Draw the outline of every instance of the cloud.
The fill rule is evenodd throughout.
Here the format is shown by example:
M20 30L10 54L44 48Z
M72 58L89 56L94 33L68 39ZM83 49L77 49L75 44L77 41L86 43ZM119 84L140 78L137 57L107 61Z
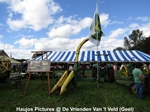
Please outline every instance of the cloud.
M7 54L10 56L9 54L11 53L13 58L20 59L31 59L31 58L33 54L32 54L30 49L12 49L8 51L7 50Z
M4 36L0 35L0 39L4 38L2 37Z
M72 21L69 17L68 19L66 18L60 17L58 20L60 25L56 26L58 27L51 28L49 32L47 33L48 35L48 37L53 38L60 38L69 37L69 36L78 34L80 31L86 28L89 28L90 24L92 20L92 19L88 17L84 18L81 20L76 20L72 19Z
M133 23L129 25L129 28L132 29L130 30L135 29L139 27L139 24L137 23Z
M111 24L123 24L125 22L117 21L112 21Z
M24 38L20 38L22 39L16 41L14 44L19 44L20 47L18 48L23 49L27 49L33 46L34 46L35 42L36 44L37 39L29 39L22 37Z
M150 22L146 24L144 24L140 27L138 28L142 31L143 31L144 36L149 37L150 35L150 31L149 30L150 26Z
M81 40L82 39L76 39L62 38L60 42L60 38L56 38L52 40L49 40L49 38L41 38L43 39L39 39L39 40L35 45L35 49L38 50L53 50L58 51L71 50L75 50ZM44 42L44 46L43 44Z
M85 38L87 37L76 39L62 38L60 42L60 38L53 38L55 39L46 38L42 37L44 38L37 39L33 38L35 39L27 38L29 39L22 37L24 38L22 38L15 42L15 44L19 44L20 48L19 46L19 49L29 49L31 50L30 48L32 47L32 50L36 50L38 51L45 50L53 50L57 51L66 50L76 50L77 47L81 41ZM26 53L25 51L24 53Z
M109 15L109 14L102 13L100 16L100 20L102 25L105 27L108 27L106 26L110 24Z
M73 34L72 30L73 30L72 26L69 24L65 24L67 25L64 25L60 27L56 28L52 28L48 34L48 36L54 38L52 37L57 38L63 37L62 38L70 36L72 34Z
M56 20L54 25L51 27L49 32L47 32L48 37L42 37L38 38L34 37L28 38L28 36L22 36L22 38L21 38L14 43L15 45L19 45L19 49L21 49L17 51L22 53L22 49L23 49L23 52L26 48L28 52L25 52L23 53L26 54L27 58L31 57L31 53L29 54L29 49L32 50L50 50L55 51L72 50L76 50L78 46L84 39L88 37L88 33L90 32L87 32L86 36L83 37L79 36L79 38L73 38L70 36L74 35L78 35L83 30L88 28L88 30L90 26L93 18L87 17L86 17L82 19L75 19L75 16L71 16L67 18L66 18L62 16ZM113 50L112 48L116 47L116 44L112 46L110 43L112 43L112 39L108 40L102 39L102 43L99 48L102 49L104 49L104 47L107 47L108 50ZM83 45L82 50L96 50L96 46L92 43L89 41ZM101 24L105 26L107 26L109 23L109 19L107 14L102 14L101 17ZM18 52L18 54L14 54L17 56L15 57L20 57ZM120 43L120 41L115 41L118 43ZM14 51L16 51L15 49Z
M62 11L61 7L52 0L24 0L22 1L18 0L14 0L16 1L11 1L9 5L10 5L9 8L11 11L10 16L7 21L7 23L13 31L14 30L20 30L22 28L28 28L32 29L36 31L40 30L44 28L47 28L49 24L51 24L53 22L53 18L52 15L61 11Z
M14 20L12 21L10 17L7 21L7 24L9 24L10 29L14 30L18 30L22 28L26 28L25 23L25 21L21 20Z
M0 22L0 27L3 26L5 26L1 23Z
M150 21L150 18L146 17L138 17L135 19L140 20L141 20L145 22Z
M9 3L11 1L9 0L0 0L1 3Z
M7 43L1 43L0 41L0 46L1 50L4 50L7 54L9 57L12 53L12 57L18 59L31 59L32 54L31 53L31 49L28 48L28 49L21 47L22 48L17 48L13 45L11 45Z
M107 39L103 39L103 41L101 41L100 48L102 50L113 50L118 47L123 47L123 40L119 39L111 38Z
M5 47L8 54L12 53L13 57L18 58L31 58L32 54L31 53L32 50L50 50L55 51L72 50L76 50L78 46L84 39L88 37L89 31L90 26L93 18L87 17L83 18L79 17L76 15L72 15L68 17L63 16L57 17L59 18L54 18L56 13L63 11L59 5L52 0L17 0L13 1L6 2L9 3L9 18L7 19L7 23L12 30L16 30L15 34L19 32L16 31L22 29L27 29L31 31L29 34L29 32L21 34L24 36L16 36L19 37L14 39L16 39L13 45L6 44ZM132 30L134 30L138 28L143 31L145 35L150 35L149 31L150 23L146 24L139 23L133 22L136 19L132 19L132 22L132 23L121 22L117 20L112 21L109 16L109 14L103 13L101 14L100 15L101 25L107 30L106 35L109 35L107 36L103 36L100 43L99 50L112 50L118 47L123 47L123 39L126 35L128 36ZM92 43L89 41L83 45L81 50L97 50L96 46ZM40 36L36 37L37 34L34 35L35 32L32 32L32 30L37 31L39 31ZM136 18L139 20L148 20L148 18ZM42 36L44 35L40 33L47 32L47 36ZM4 44L0 43L0 47L3 48ZM77 34L79 38L74 38ZM42 30L43 28L48 29L43 31ZM4 37L1 34L0 39ZM1 0L0 0L1 3L3 1ZM118 26L115 25L117 24ZM109 28L107 27L110 26ZM23 31L24 32L27 30ZM12 33L14 32L9 32Z
M59 23L60 24L50 29L51 30L47 33L50 38L59 38L68 37L72 35L75 35L81 32L83 29L91 27L90 26L93 18L85 17L86 18L76 20L72 17L65 18L62 16L59 18L57 18L59 19L54 22L57 24ZM102 13L104 14L100 15L101 19L101 25L103 25L104 27L108 27L106 26L110 23L109 16L108 14Z
M118 29L111 31L111 33L108 37L109 39L114 38L116 38L124 34L128 29L126 28L122 29L124 28L118 28Z
M131 34L133 30L140 29L138 30L143 31L143 35L147 37L149 37L150 35L149 29L150 25L150 22L143 24L138 23L134 23L130 24L128 28L130 32L130 34Z
M20 56L23 56L25 58L31 58L32 54L31 53L32 50L56 50L54 51L63 50L76 50L78 45L83 41L83 39L87 38L87 36L81 37L80 35L79 38L71 38L72 35L77 35L82 32L81 31L90 27L92 20L92 18L88 17L86 17L82 19L81 18L75 19L76 17L76 15L67 17L60 16L57 20L53 21L53 26L50 27L50 31L48 33L47 31L48 37L41 37L39 38L26 36L24 35L20 38L14 42L14 44L13 48L9 49L10 50L6 52L10 52L11 51L14 57L15 56L17 58L23 58ZM9 20L7 21L11 28L12 29L18 30L22 28L27 28L32 28L27 26L30 24L27 24L26 19L17 19L13 20L13 19L15 15L12 13L11 12ZM107 26L109 22L108 15L106 14L102 14L101 17L101 24ZM91 42L87 42L83 47L83 49L88 50L94 48L95 50L95 44L94 46ZM11 8L15 11L14 12L20 11L19 13L23 12L24 8L22 11L21 7L17 6L19 7L15 9ZM36 23L31 27L35 26L39 24L38 23ZM19 46L19 47L15 49L15 46ZM87 34L85 35L88 35L88 31ZM24 14L26 13L21 13ZM22 15L21 17L23 17ZM92 47L89 47L90 46Z

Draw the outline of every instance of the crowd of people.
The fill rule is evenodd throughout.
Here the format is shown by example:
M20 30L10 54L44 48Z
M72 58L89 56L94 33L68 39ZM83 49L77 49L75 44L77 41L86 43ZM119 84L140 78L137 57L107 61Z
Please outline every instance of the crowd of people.
M97 63L87 64L80 64L78 70L79 68L80 75L83 77L85 77L85 71L88 70L92 70L92 78L97 78L97 72L99 72L101 78L103 74L107 81L115 81L117 73L117 71L118 71L122 72L123 68L127 68L128 69L128 73L132 74L134 80L136 92L137 97L141 99L144 98L143 91L144 93L145 78L147 73L150 74L150 63L139 63L141 62L134 63L126 62L119 63L116 62L112 63L98 63L98 66ZM66 68L66 65L53 65L53 70L64 69ZM18 65L14 65L13 68L13 72L18 72L20 68L20 66ZM68 72L71 72L73 69L73 64L69 64L67 65L68 69ZM26 64L21 68L23 69L27 69L27 64Z

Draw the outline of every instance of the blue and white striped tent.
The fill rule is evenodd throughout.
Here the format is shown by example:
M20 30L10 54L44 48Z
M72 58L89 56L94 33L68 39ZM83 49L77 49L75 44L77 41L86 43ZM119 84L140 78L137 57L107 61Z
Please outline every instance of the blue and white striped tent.
M150 55L147 54L137 50L116 50L112 51L106 50L100 50L102 51L98 51L98 61L101 62L128 62L126 61L135 62L150 62ZM75 62L76 52L77 51L53 51L48 53L48 59L52 62ZM79 62L88 62L97 61L97 51L80 51L79 58ZM42 60L42 56L40 56L35 59L37 60ZM44 61L46 58L46 54L44 54L43 57Z

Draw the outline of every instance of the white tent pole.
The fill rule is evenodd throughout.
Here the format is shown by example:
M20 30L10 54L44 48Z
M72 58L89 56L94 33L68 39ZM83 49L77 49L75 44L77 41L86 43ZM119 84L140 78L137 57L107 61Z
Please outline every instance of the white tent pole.
M97 88L99 88L99 71L98 58L98 44L97 46ZM98 36L98 31L97 33L97 38Z

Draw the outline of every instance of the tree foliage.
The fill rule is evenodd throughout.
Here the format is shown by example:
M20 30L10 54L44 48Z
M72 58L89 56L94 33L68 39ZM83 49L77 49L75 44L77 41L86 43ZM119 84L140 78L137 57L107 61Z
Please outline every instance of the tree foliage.
M131 46L133 46L137 48L138 50L138 45L141 41L142 40L144 39L143 35L143 31L140 31L138 28L137 30L133 30L131 34L129 35L130 41Z
M115 48L117 49L113 49L116 50L124 50L124 48L120 47Z
M126 50L130 48L130 42L127 37L124 37L124 47Z
M143 31L140 31L138 28L137 30L133 30L131 34L127 37L124 37L124 48L120 47L118 47L115 49L113 50L124 50L122 49L129 50L139 50L148 54L150 54L150 35L149 37L145 37L143 34Z
M144 41L143 39L138 45L137 43L138 49L139 50L148 54L150 54L150 35L149 37L145 37ZM129 48L135 50L137 48L134 46L131 48Z

